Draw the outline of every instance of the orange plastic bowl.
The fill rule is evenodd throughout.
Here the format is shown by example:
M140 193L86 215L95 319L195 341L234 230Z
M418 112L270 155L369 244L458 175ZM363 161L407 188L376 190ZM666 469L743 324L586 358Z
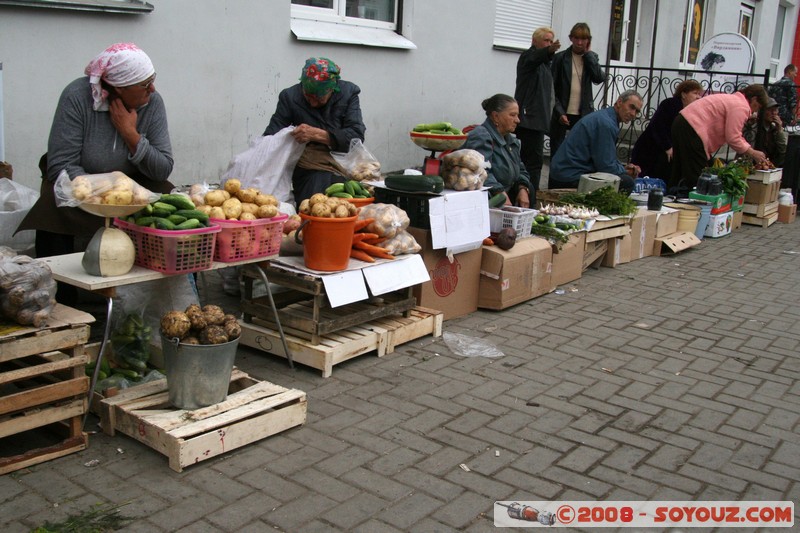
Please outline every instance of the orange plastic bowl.
M372 197L368 198L348 198L347 200L351 203L358 207L362 207L366 205L371 204L375 201L375 197Z

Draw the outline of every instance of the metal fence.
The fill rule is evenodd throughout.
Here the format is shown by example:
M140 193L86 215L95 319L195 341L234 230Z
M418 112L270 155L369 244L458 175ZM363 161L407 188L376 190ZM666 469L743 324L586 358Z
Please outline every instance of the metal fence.
M613 105L621 93L631 89L637 91L643 98L643 106L642 113L630 123L622 126L617 145L619 159L624 162L629 162L631 150L641 132L647 127L659 104L664 100L673 96L675 88L684 80L693 79L701 83L706 93L732 93L745 86L755 83L763 83L766 88L769 84L769 70L760 75L721 71L705 71L701 72L685 70L645 67L627 67L606 65L602 68L606 73L606 82L595 86L594 99L594 109L601 109ZM736 154L725 145L715 155L723 159L732 159ZM549 151L549 139L546 145Z

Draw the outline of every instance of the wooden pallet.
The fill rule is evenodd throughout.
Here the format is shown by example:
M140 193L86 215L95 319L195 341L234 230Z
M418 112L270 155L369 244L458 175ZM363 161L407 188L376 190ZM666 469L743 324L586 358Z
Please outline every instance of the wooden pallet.
M764 217L761 217L747 214L743 214L742 221L744 224L760 226L763 228L767 228L777 221L778 215L777 211Z
M139 441L168 457L170 468L178 472L189 466L305 423L307 407L306 393L296 389L288 389L269 382L256 380L234 367L227 399L222 402L192 411L170 407L166 380L160 380L128 388L100 402L101 426L106 434L113 435L118 431Z
M415 339L428 335L437 337L442 335L443 312L421 307L416 307L410 310L408 318L398 315L380 318L322 336L320 344L314 344L306 339L285 332L286 341L294 361L321 370L323 377L330 377L333 366L363 354L374 351L380 357L393 352L397 346ZM267 322L254 318L252 323L241 323L242 329L240 344L251 347L286 358L278 332L271 328Z
M89 324L95 320L90 314L61 305L56 305L46 327L39 328L7 324L0 325L0 428L0 475L85 449L88 444L87 434L82 431L82 420L88 405L89 378L85 374L84 367L90 358L83 351L90 334Z

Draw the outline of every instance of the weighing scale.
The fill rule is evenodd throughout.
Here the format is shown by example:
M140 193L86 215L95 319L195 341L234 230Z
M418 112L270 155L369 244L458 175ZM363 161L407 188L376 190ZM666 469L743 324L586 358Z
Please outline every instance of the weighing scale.
M111 218L128 216L144 208L148 204L124 205L94 204L85 202L78 205L81 209L91 214L105 218L104 226L97 230L88 245L82 260L82 265L85 271L92 275L105 277L125 274L133 267L133 260L128 261L105 255L102 246L103 238L106 232L119 232L115 237L121 240L127 239L131 246L135 251L134 243L126 233L119 229L110 227ZM100 254L111 266L109 271L101 272L99 265L95 265L86 254L95 255Z
M436 152L444 152L459 149L465 142L467 138L467 134L459 135L445 135L411 131L410 134L412 141L418 146L430 151L430 155L424 158L422 170L423 174L428 175L440 175L442 160L436 157Z

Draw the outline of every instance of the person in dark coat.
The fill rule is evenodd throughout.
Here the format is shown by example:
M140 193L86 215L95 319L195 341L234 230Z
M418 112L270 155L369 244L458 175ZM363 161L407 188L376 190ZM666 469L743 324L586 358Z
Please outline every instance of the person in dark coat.
M552 158L565 138L567 131L573 127L581 117L585 116L594 110L592 90L592 84L604 83L605 74L600 67L598 54L590 50L591 44L591 34L589 26L585 23L576 23L568 34L572 45L554 56L552 63L555 103L550 126L550 153Z
M359 99L360 89L356 84L340 79L340 68L331 59L312 57L307 59L301 73L300 83L281 91L276 109L263 135L272 135L289 126L295 126L291 134L297 142L308 143L293 173L292 182L296 204L318 192L322 192L333 183L346 181L346 173L330 154L331 151L348 152L351 140L356 139L363 141L366 128L363 122Z
M702 97L703 91L701 84L694 80L685 80L677 85L673 96L662 101L658 106L648 125L637 140L632 151L631 162L641 167L641 176L661 179L668 182L671 174L671 163L673 154L671 128L673 122L683 108Z
M543 156L544 136L548 132L554 103L553 88L553 80L550 64L555 53L560 47L560 41L554 39L554 30L548 27L540 27L535 30L532 36L532 46L520 55L517 64L515 97L520 107L520 123L514 132L521 143L521 156L530 177L534 190L539 190Z

